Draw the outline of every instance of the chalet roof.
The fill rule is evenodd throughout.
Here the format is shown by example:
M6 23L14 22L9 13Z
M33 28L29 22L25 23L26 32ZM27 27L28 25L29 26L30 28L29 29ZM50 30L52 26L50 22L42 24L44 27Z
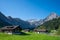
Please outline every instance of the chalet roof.
M20 26L17 26L19 25L15 26L7 26L0 28L3 30L12 30Z

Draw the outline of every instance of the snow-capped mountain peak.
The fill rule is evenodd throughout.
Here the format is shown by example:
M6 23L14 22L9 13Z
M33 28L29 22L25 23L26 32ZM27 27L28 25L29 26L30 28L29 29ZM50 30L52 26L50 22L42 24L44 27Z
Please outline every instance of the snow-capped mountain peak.
M55 12L51 12L49 16L48 16L43 20L47 21L51 20L55 18L58 18L58 16Z

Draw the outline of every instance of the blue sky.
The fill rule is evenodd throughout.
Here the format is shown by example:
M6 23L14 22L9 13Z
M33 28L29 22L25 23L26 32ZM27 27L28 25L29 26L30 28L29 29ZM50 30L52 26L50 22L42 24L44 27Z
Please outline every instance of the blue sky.
M56 12L59 16L60 14L60 0L0 0L0 11L7 16L11 16L15 18L16 18L16 17L24 20L33 19L42 19L46 17L51 13L49 12Z

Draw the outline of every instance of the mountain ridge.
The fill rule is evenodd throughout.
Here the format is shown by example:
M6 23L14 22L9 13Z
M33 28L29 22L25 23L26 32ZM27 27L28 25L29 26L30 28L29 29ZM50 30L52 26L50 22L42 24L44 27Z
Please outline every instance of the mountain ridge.
M32 29L33 28L31 24L30 26L30 23L26 21L22 20L18 18L13 18L10 16L6 17L1 11L0 13L0 27L9 26L16 25L20 25L22 29Z
M50 15L49 14L46 18L38 20L37 22L35 19L35 22L29 22L32 24L37 24L34 26L42 25L44 22L55 19L55 18L59 18L60 16L58 16L55 12L51 12ZM34 21L34 20L33 19L33 21Z
M38 20L37 19L33 19L31 20L25 21L19 18L14 18L10 16L6 17L5 15L0 12L0 22L1 20L0 25L2 21L2 25L7 26L9 26L6 24L15 25L21 25L22 29L33 29L38 26L41 25L47 21L57 18L59 18L60 16L59 16L55 13L49 13L51 14L46 17L46 18Z

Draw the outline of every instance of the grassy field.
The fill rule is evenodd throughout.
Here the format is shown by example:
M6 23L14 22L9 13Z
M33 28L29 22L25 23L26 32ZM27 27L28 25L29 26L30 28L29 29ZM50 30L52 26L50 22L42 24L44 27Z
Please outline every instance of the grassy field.
M41 34L33 33L29 33L29 35L9 35L1 33L0 34L0 40L60 40L60 36L52 36L45 34Z

